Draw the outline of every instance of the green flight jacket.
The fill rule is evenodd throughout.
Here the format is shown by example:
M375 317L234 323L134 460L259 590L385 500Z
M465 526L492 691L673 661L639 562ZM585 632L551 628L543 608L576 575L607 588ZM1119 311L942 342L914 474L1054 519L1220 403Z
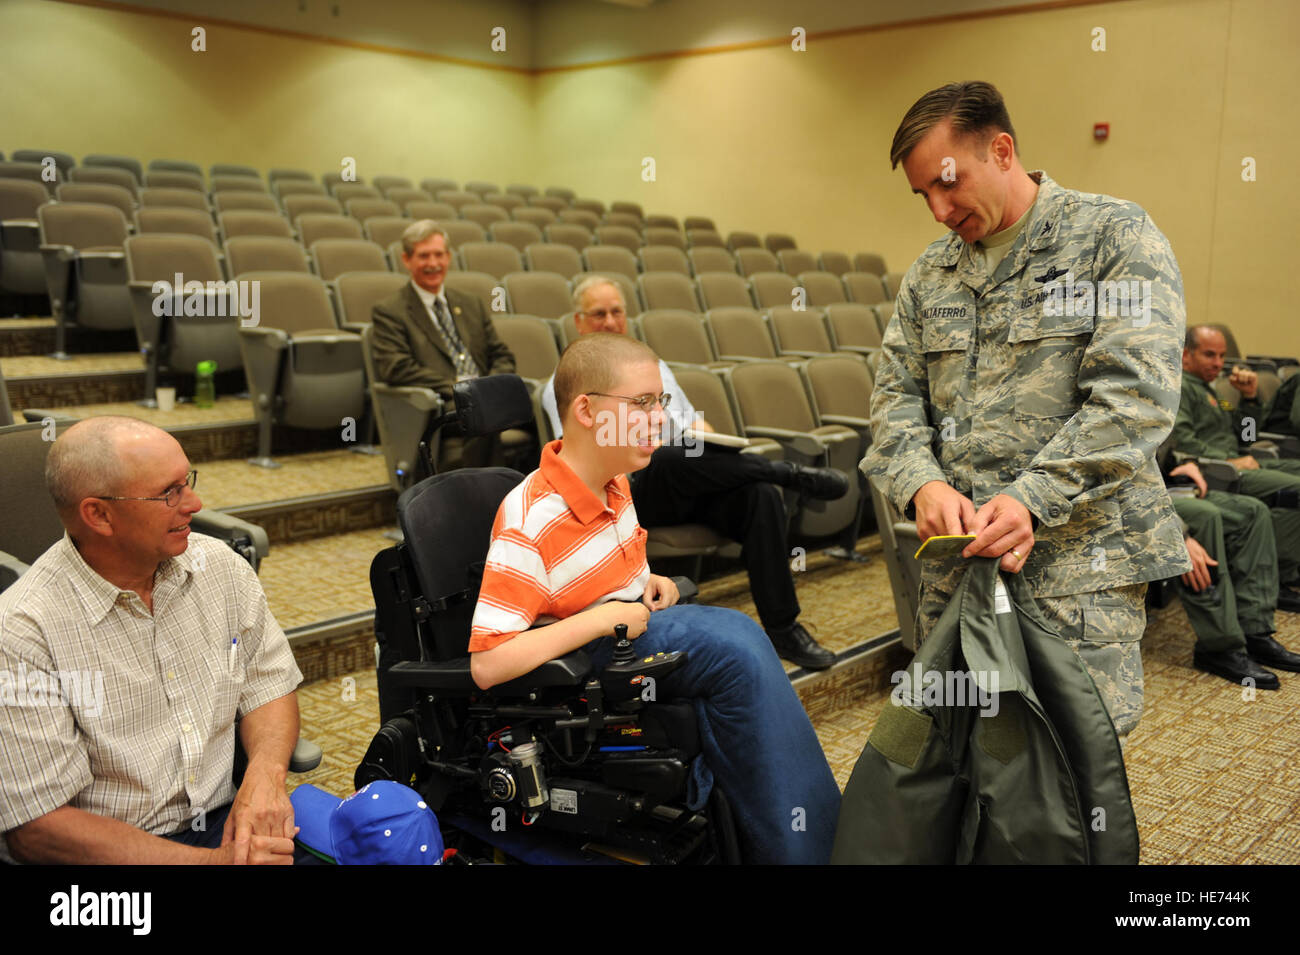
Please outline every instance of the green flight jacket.
M995 595L997 560L977 557L877 722L843 794L832 864L1137 864L1139 855L1138 833L1120 745L1100 695L1078 655L1051 630L1019 575L1003 575L1007 596ZM957 690L934 700L916 674L935 674ZM985 695L963 694L952 674L972 672Z
M1172 433L1175 448L1180 452L1198 457L1229 459L1241 455L1240 444L1253 442L1253 436L1248 442L1243 438L1248 418L1253 423L1253 432L1263 431L1264 409L1256 399L1242 399L1241 404L1235 406L1220 399L1211 385L1192 373L1183 371L1180 403Z

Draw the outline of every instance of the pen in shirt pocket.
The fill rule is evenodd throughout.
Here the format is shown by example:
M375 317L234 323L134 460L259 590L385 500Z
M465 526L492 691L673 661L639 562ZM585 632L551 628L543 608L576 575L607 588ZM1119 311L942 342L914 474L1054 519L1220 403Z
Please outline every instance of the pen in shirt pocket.
M232 675L237 665L238 642L238 636L232 636L230 650L229 669Z

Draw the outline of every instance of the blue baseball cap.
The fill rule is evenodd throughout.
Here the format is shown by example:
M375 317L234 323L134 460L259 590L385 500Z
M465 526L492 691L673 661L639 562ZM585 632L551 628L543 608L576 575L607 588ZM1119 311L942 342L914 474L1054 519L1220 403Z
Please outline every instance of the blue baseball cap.
M370 783L347 798L341 799L310 784L297 787L291 795L296 824L300 829L297 838L305 847L342 865L441 865L444 845L435 814L413 789L395 781L379 780Z

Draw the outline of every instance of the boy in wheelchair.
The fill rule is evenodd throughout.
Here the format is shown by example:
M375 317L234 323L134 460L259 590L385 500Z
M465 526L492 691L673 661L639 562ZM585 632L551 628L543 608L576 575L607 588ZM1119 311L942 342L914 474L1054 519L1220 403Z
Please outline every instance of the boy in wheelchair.
M555 373L556 397L564 418L564 438L544 447L540 466L506 497L497 513L469 644L474 682L483 690L515 678L573 650L585 648L598 668L611 660L615 626L624 625L639 657L663 651L686 651L687 662L663 678L657 692L694 701L703 751L693 768L694 803L702 804L715 781L732 806L745 862L811 864L828 862L838 813L840 795L817 738L771 644L760 627L743 614L723 608L675 604L679 593L671 581L648 572L644 530L638 526L626 475L648 464L664 416L657 356L642 344L619 334L591 334L568 346Z

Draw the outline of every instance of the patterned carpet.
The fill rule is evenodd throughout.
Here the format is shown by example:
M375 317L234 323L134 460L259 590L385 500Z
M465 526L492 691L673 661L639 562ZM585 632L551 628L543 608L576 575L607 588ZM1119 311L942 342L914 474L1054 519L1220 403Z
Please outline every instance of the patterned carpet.
M215 427L236 424L249 424L255 420L251 400L222 395L217 398L214 406L210 408L199 408L190 403L178 404L170 411L166 412L141 406L133 401L111 402L60 407L58 411L71 417L82 418L100 415L123 415L136 418L165 429L177 427L198 425ZM29 359L4 359L4 361L26 361ZM20 409L16 407L15 416Z
M144 359L136 352L105 354L78 354L67 360L60 360L45 356L21 356L0 358L0 367L6 379L33 376L74 376L105 372L140 371L144 369Z
M1142 650L1146 672L1146 710L1127 747L1128 772L1142 840L1143 863L1300 864L1300 737L1294 715L1300 708L1300 675L1282 674L1282 689L1245 702L1241 689L1191 668L1192 643L1185 615L1177 601L1151 615ZM352 791L352 775L378 724L378 708L374 671L366 669L344 677L303 686L299 693L304 735L320 743L327 754L320 768L291 782L312 782L342 796ZM839 649L897 625L881 559L859 566L810 557L808 570L797 580L805 616L822 642ZM907 662L902 652L885 657L872 681L837 692L830 707L815 687L800 690L837 779L843 787L889 693L888 671ZM743 574L734 574L701 589L710 601L753 613ZM297 585L332 599L346 577L327 554L317 554L316 583L308 573ZM1300 615L1279 614L1280 641L1300 650ZM295 605L304 598L285 583L272 601L275 607L290 594ZM866 551L879 547L875 539L863 542Z

